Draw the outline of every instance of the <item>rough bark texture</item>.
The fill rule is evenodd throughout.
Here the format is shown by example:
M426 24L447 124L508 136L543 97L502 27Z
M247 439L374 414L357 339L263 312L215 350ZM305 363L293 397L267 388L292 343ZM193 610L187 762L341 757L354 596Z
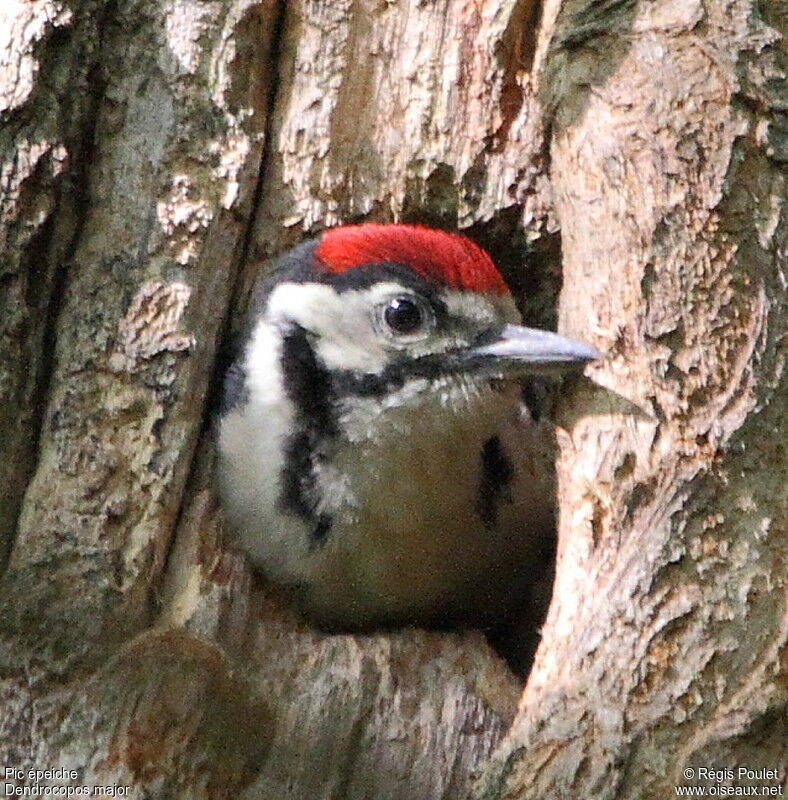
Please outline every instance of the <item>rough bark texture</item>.
M430 2L193 0L11 0L0 9L0 304L0 767L79 770L73 786L121 785L134 797L456 799L472 791L482 798L658 798L671 796L686 767L788 768L786 560L788 487L785 377L788 121L785 6L745 0ZM561 520L557 585L536 663L517 710L519 685L480 636L411 631L363 637L321 635L300 623L225 544L212 489L213 458L206 409L220 340L238 325L253 284L277 253L328 225L358 219L417 221L463 228L493 252L532 323L551 323L563 265L559 325L609 354L587 381L568 386L559 406Z
M608 359L589 374L613 393L584 384L562 402L559 473L561 501L558 576L542 643L518 715L478 795L490 798L658 798L675 796L675 785L713 785L697 769L778 769L779 779L734 781L734 785L784 787L788 765L787 656L788 410L785 360L787 219L786 212L786 14L751 2L591 4L564 1L558 13L539 90L551 123L551 176L562 239L564 281L560 306L561 329L574 334L590 331Z

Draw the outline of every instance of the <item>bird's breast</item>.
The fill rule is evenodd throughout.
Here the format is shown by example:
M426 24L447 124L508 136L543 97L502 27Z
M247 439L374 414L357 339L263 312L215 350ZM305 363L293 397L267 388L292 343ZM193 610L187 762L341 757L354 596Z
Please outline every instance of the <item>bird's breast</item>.
M305 601L309 613L325 626L343 628L412 622L431 624L477 615L481 618L494 612L499 592L525 581L536 540L548 528L552 505L552 467L546 447L534 447L537 430L522 416L516 396L491 392L468 406L408 409L378 417L376 426L369 420L346 420L357 432L338 443L333 458L320 472L321 511L333 521L330 534L311 554ZM356 433L366 426L364 436Z

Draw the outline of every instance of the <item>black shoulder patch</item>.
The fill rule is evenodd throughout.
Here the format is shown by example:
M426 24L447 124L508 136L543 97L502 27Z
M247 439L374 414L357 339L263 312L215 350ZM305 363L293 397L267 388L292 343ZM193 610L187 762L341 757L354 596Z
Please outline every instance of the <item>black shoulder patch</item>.
M339 430L333 411L331 377L318 361L305 330L295 324L284 336L282 342L281 362L284 384L295 410L294 431L286 444L280 499L281 506L314 526L313 542L318 545L327 535L331 526L331 517L317 513L318 499L316 488L316 470L327 457L327 448Z
M283 381L289 398L295 407L297 426L313 434L316 439L335 435L337 431L337 422L333 414L331 375L318 360L306 330L294 323L282 338L281 364Z
M484 443L480 454L481 468L480 480L477 499L477 509L485 526L490 527L495 524L497 517L497 506L502 496L508 490L514 475L514 469L511 462L502 447L498 436L493 436Z

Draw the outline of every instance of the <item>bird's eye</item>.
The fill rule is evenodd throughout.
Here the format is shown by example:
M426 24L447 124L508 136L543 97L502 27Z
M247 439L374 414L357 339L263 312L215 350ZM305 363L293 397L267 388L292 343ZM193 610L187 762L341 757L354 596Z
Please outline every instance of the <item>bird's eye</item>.
M399 297L389 300L383 310L383 319L390 330L396 334L401 335L413 334L422 329L426 322L426 313L422 306L415 299L407 297Z

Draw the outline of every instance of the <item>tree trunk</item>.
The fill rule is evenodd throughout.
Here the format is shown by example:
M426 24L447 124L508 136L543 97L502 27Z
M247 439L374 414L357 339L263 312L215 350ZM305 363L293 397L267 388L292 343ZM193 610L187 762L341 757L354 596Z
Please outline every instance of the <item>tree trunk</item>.
M667 798L677 785L784 787L788 765L787 399L785 376L788 118L786 8L753 0L505 0L472 2L253 0L10 0L0 11L1 212L0 475L0 782L128 787L125 797L417 800L439 798ZM360 219L416 221L462 229L489 249L516 292L526 319L594 343L607 357L583 379L564 386L558 404L560 525L556 585L541 644L525 692L480 635L408 631L370 636L329 636L310 629L260 581L225 541L213 488L208 396L217 386L219 344L239 323L253 285L278 253L327 226ZM27 771L60 768L76 774L31 777ZM747 777L738 767L778 771Z

